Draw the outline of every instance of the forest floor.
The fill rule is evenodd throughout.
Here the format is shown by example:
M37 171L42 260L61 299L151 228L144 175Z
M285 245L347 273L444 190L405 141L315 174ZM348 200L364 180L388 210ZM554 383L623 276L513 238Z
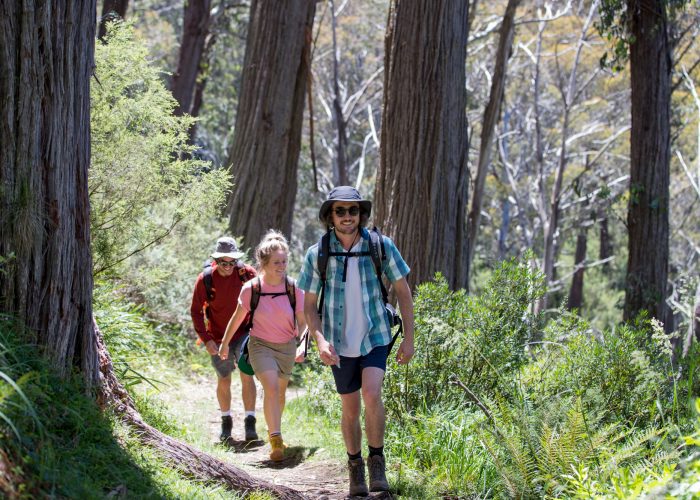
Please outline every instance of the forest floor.
M289 435L285 433L284 425L296 425L283 422L283 432L288 447L283 462L273 462L269 460L269 446L266 438L267 432L263 416L262 389L258 383L257 414L257 430L260 440L247 442L243 439L243 418L240 400L240 382L234 373L232 411L234 424L231 440L225 444L219 443L220 419L215 392L214 372L211 377L194 374L178 380L171 380L169 384L151 395L161 402L194 436L194 440L204 441L202 448L219 458L240 468L255 478L292 488L311 498L318 499L338 499L353 498L348 495L348 475L345 463L331 454L329 450L304 444L300 425ZM287 392L287 402L304 393L301 389L289 388ZM389 493L372 494L370 498L393 498Z

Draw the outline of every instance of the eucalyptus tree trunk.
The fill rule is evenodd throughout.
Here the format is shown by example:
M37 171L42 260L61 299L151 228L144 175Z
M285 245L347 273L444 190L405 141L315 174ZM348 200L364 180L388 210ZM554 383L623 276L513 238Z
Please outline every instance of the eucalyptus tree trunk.
M124 19L128 8L129 0L104 0L103 3L102 13L99 24L98 38L103 39L106 34L106 26L107 22L119 19Z
M647 310L651 316L663 321L666 313L666 286L668 271L669 247L669 200L671 53L668 37L666 11L667 2L663 0L628 0L628 11L631 22L631 34L634 41L630 46L631 92L631 165L627 223L628 231L628 263L626 279L626 289L623 318L631 321L641 310Z
M609 229L609 221L605 207L599 211L599 217L600 221L599 226L600 227L599 232L599 260L605 260L613 256L613 241ZM610 263L606 261L603 265L607 272L610 268Z
M303 111L308 70L304 53L306 45L311 43L311 32L316 4L315 0L297 0L281 2L253 0L250 9L250 19L238 109L232 146L229 151L228 163L235 184L229 198L228 209L230 230L235 235L242 237L245 246L254 248L268 228L276 228L290 236L297 184L297 165L300 149Z
M346 158L347 137L346 130L346 121L343 111L343 98L340 92L339 81L339 50L337 44L337 19L334 1L329 0L331 12L332 43L333 49L333 79L332 83L333 91L332 113L333 117L333 122L336 129L334 166L333 167L334 181L336 185L348 185L348 176Z
M477 170L470 212L468 218L468 274L472 275L471 271L479 228L485 182L490 163L496 124L499 118L501 106L503 99L509 57L512 50L512 44L514 33L514 15L521 0L508 0L505 12L499 32L499 41L488 103L485 109L482 123L481 140Z
M544 253L542 267L546 283L549 287L555 281L555 269L557 238L561 214L560 209L564 175L568 164L568 155L567 144L569 140L571 113L573 107L580 96L577 79L578 66L583 48L587 43L588 30L597 11L597 2L593 1L589 9L589 13L581 29L571 70L567 81L560 84L563 108L562 113L561 140L559 159L553 184L551 190L548 207L543 204L540 211L543 224ZM537 304L536 310L541 311L547 308L549 296L545 294Z
M176 115L188 114L192 115L198 76L201 72L201 65L204 56L207 37L209 35L211 0L189 0L185 3L183 19L183 29L177 69L172 78L171 89L173 96L179 104L175 110Z
M587 226L581 226L577 238L575 253L575 270L570 287L567 308L569 310L578 309L580 312L583 302L583 297L585 264L587 249Z
M381 160L377 175L375 194L375 222L393 239L412 269L408 279L411 285L430 279L436 271L443 272L452 288L467 287L467 242L466 223L468 192L466 93L465 86L465 63L467 39L468 3L456 0L438 0L430 2L412 2L391 0L385 48L385 88L381 144Z
M92 288L89 215L88 172L90 156L90 77L92 73L95 35L95 3L83 0L8 0L0 3L0 45L3 49L0 66L0 179L2 186L0 201L0 311L24 322L60 373L68 374L77 366L91 384L98 380L98 363L91 308Z

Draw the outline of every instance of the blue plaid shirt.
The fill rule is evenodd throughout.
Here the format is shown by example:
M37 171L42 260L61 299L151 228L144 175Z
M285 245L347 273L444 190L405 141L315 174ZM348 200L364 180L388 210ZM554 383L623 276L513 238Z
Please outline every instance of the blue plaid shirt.
M391 333L384 305L380 286L371 257L368 255L360 257L359 263L363 308L367 315L369 329L361 343L361 355L366 355L375 347L387 345L391 342ZM324 338L338 351L344 331L345 282L343 282L344 256L331 256L328 261L326 277L326 284L322 322ZM320 295L322 285L317 265L318 243L308 249L297 285L305 291ZM382 261L382 273L393 283L406 276L410 270L392 240L386 236L383 236L386 259ZM330 252L341 252L345 251L333 232L330 234ZM361 228L362 245L361 252L369 252L369 233L367 229Z

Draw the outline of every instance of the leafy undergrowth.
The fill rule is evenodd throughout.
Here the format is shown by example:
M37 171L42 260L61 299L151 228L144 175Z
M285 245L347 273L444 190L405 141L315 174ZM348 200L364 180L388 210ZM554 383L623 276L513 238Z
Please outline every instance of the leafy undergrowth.
M150 450L140 445L131 433L112 414L101 411L95 400L86 390L78 376L63 379L54 374L40 356L35 346L18 341L23 337L21 329L6 318L0 320L0 373L2 377L0 407L0 441L5 463L3 494L11 498L57 497L86 499L111 497L132 498L232 498L229 491L184 479Z

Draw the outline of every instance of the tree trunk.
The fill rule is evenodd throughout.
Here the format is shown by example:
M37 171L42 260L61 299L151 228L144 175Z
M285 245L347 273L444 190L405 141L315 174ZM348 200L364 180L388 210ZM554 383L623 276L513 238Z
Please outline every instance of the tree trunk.
M339 51L337 45L337 19L335 9L334 1L330 0L332 36L333 56L333 97L332 106L333 122L336 128L335 151L335 159L333 171L335 185L348 185L348 178L346 156L347 137L345 117L343 113L343 100L339 86Z
M244 245L251 248L257 244L266 230L275 227L290 236L297 184L297 164L300 150L303 110L308 70L304 56L305 44L311 43L311 32L316 4L315 0L298 0L287 2L271 2L253 0L250 9L250 20L238 110L233 142L229 152L228 164L235 184L229 199L228 210L230 217L229 227L232 233L243 238Z
M496 55L496 59L488 103L485 109L482 125L480 149L471 207L468 219L468 256L467 260L468 274L471 275L471 270L479 227L482 206L485 181L490 163L495 128L500 114L500 109L503 98L509 57L511 52L514 33L514 15L521 0L508 0L508 2L499 33L499 43Z
M663 321L665 317L666 284L668 271L669 245L669 192L671 53L667 34L666 3L662 0L628 0L628 12L631 17L631 32L634 42L630 46L631 94L631 168L627 223L628 229L628 261L624 310L624 320L632 320L641 310L647 310L651 316Z
M570 288L567 306L568 310L576 309L580 311L583 303L583 292L584 280L585 264L587 248L587 225L580 228L577 239L575 254L575 270Z
M431 2L403 2L392 0L390 7L385 48L385 64L384 105L381 138L381 159L375 189L375 222L394 239L412 270L408 278L411 285L430 279L436 271L443 272L452 288L467 287L467 246L466 219L468 192L467 144L468 136L466 113L465 66L467 34L468 3L455 0L442 0Z
M97 381L98 369L91 310L92 285L89 223L88 170L90 158L90 77L92 72L95 34L95 3L82 0L8 1L0 2L0 45L3 49L0 66L0 179L2 186L0 204L0 310L21 320L35 335L37 343L44 348L51 362L63 375L76 367L83 372L89 385Z
M98 38L103 39L106 34L106 26L107 22L125 18L128 8L129 0L104 0L103 2L102 15L100 19L99 27Z
M609 231L609 220L605 208L602 208L599 213L600 223L600 232L599 255L599 259L603 260L607 259L613 255L613 241ZM610 262L604 262L603 266L607 273L610 268Z
M564 175L568 164L568 157L567 144L569 139L571 111L577 98L578 85L577 80L578 66L580 61L582 49L586 43L588 29L597 10L595 1L590 7L588 15L581 29L572 67L566 86L562 82L560 88L563 103L560 153L557 169L551 192L548 212L543 205L541 212L543 227L544 252L542 268L547 286L551 285L555 279L556 248L558 244L557 238L559 230L560 214L560 205ZM537 304L537 312L548 308L549 297L546 293Z
M179 53L178 67L172 78L171 89L173 96L178 101L178 106L175 110L176 115L191 114L195 100L197 78L201 71L201 64L203 59L207 37L209 33L210 20L211 0L189 0L185 3L183 19L183 30Z

